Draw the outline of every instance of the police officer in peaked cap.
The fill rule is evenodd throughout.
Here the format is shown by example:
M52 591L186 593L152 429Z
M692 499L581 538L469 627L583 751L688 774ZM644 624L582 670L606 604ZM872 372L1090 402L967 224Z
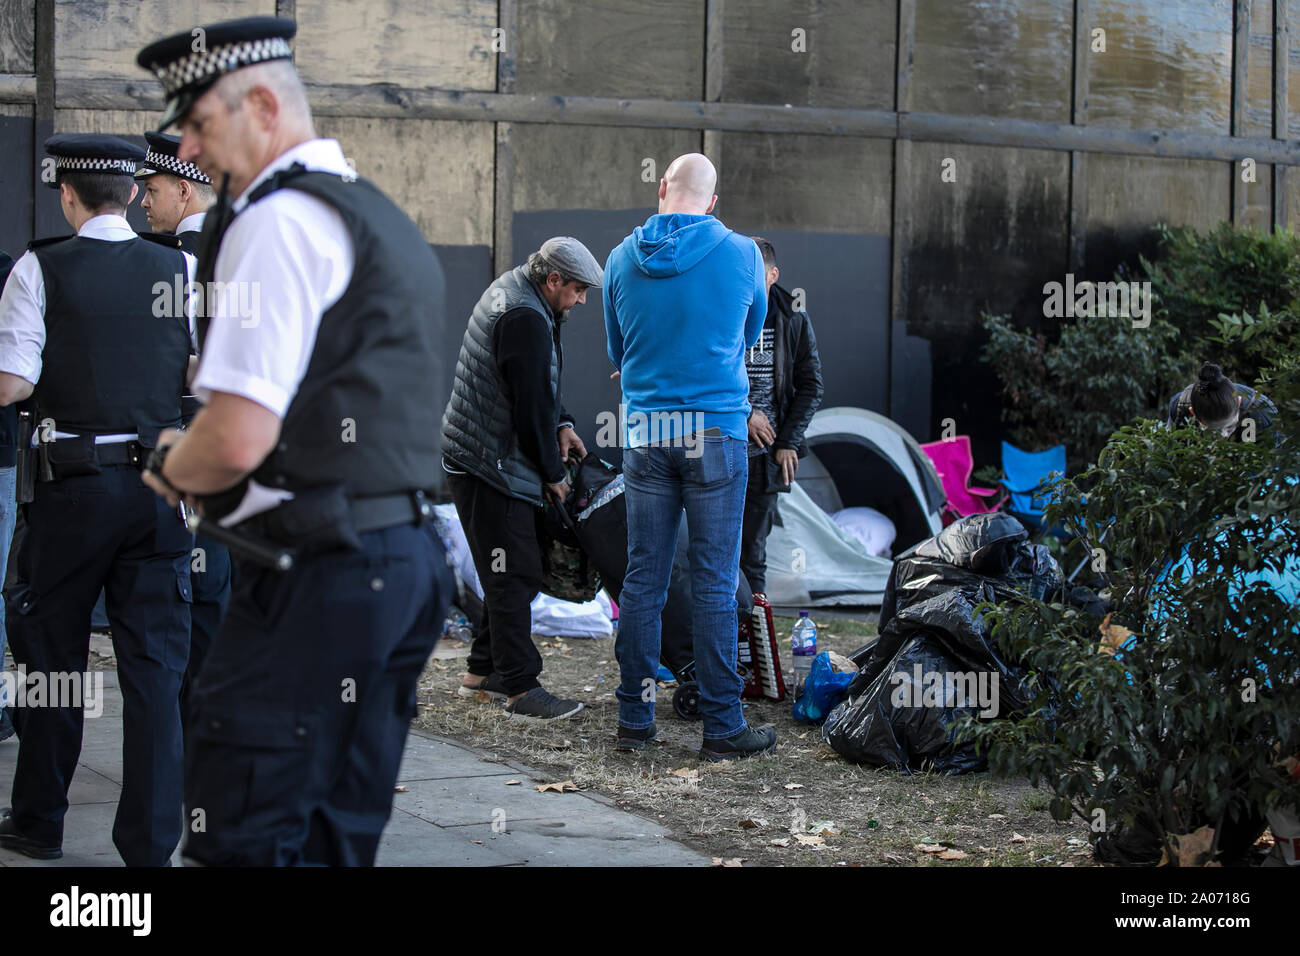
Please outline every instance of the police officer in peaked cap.
M185 498L230 532L238 570L229 608L198 679L186 756L186 804L204 814L205 826L187 837L185 857L207 865L371 865L389 814L418 679L442 626L453 582L429 500L440 476L440 438L434 414L447 397L436 352L443 320L444 280L438 261L418 229L396 205L348 165L336 140L318 138L291 56L292 20L253 18L202 27L153 43L139 54L137 63L156 74L168 100L162 124L176 124L182 138L177 158L200 167L222 190L200 242L200 275L226 290L210 307L194 387L205 404L186 433L165 433L145 477L169 501Z
M16 709L20 741L10 809L0 814L0 845L42 860L60 857L69 786L82 748L83 710L76 693L86 679L91 613L101 588L105 590L123 702L123 786L113 830L113 841L127 866L166 866L181 837L182 737L178 696L188 657L191 535L178 512L141 483L140 467L162 431L178 426L192 338L187 309L156 298L155 286L184 286L193 272L193 257L136 235L123 216L137 189L132 176L145 151L113 136L67 134L46 140L63 213L77 235L36 241L16 264L0 298L0 405L22 402L39 425L34 447L20 447L20 487L28 530L17 555L17 583L7 591L6 617L15 660L26 667L29 689L43 676L47 699Z

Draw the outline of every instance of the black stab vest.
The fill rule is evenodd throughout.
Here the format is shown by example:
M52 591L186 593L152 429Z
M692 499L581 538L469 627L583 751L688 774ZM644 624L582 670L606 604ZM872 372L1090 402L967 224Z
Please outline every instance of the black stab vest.
M285 413L278 445L253 473L253 479L270 487L297 490L342 482L353 497L436 489L441 477L441 443L437 418L445 397L444 376L437 354L445 311L445 280L438 258L411 219L369 181L307 171L297 164L273 176L251 193L250 206L280 188L295 189L316 197L338 211L352 239L355 261L352 277L340 300L323 314L305 375ZM216 210L206 218L200 277L211 278L220 239L231 220Z
M45 340L41 374L33 393L40 417L54 419L56 429L79 434L139 433L141 443L152 448L161 429L179 426L190 344L183 292L187 276L181 251L139 238L117 241L73 237L57 241L32 243L32 251L40 263L45 289Z

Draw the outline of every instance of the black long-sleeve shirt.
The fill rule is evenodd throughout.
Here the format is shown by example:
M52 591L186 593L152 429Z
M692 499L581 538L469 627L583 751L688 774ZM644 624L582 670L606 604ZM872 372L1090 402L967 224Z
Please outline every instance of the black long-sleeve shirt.
M558 483L567 475L557 445L557 430L561 424L572 424L573 420L550 392L550 352L554 348L562 370L558 327L553 340L544 316L531 307L518 307L505 313L494 326L494 351L498 368L506 384L515 434L520 450L536 467L546 484Z

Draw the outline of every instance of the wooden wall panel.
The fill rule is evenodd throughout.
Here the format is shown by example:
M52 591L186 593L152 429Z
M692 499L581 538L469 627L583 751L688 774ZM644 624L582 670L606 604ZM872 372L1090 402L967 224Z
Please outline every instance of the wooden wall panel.
M840 137L757 134L727 132L720 134L719 215L748 223L750 229L782 229L811 232L836 232L886 235L890 234L892 144L886 140L868 140Z
M520 93L539 92L574 95L700 100L703 96L704 3L699 0L603 0L599 3L574 3L569 0L529 0L518 4L519 47L516 62L515 90Z
M492 30L497 24L497 0L421 0L420 4L391 0L343 3L332 0L296 0L296 17L299 25L294 54L305 82L325 84L393 83L402 86L491 91L495 87L496 54L492 52Z
M76 0L55 5L55 78L101 79L118 78L138 81L149 76L134 62L138 51L153 40L210 23L242 17L275 14L274 0L100 0Z
M656 207L659 178L676 155L699 150L700 138L698 132L675 130L516 124L512 128L514 164L514 211L557 209L636 209ZM646 173L650 181L642 180L646 159L653 160L653 169Z
M1233 26L1233 0L1090 0L1090 27L1105 30L1106 51L1088 53L1089 124L1134 129L1180 129L1227 135L1230 123Z
M373 181L413 218L429 242L444 245L490 245L492 241L492 177L493 137L491 124L418 120L380 120L351 118L317 117L318 135L337 138L359 174Z
M970 0L955 5L948 0L918 0L910 108L911 111L997 116L1060 122L1070 122L1071 89L1070 60L1073 41L1072 18L1073 0Z
M31 0L0 0L0 73L30 74L34 72L35 3Z
M889 109L893 107L897 0L726 0L722 27L721 100L728 101L862 109ZM795 29L804 31L804 52L793 51Z

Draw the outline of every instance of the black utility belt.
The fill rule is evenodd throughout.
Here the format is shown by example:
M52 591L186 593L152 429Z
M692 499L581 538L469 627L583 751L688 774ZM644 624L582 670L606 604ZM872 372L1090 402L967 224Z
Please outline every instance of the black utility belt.
M149 451L137 440L96 444L93 434L59 439L39 443L34 450L38 461L37 481L53 481L76 476L99 474L102 467L127 465L141 469Z
M359 536L364 533L433 520L434 508L431 496L422 490L363 497L348 497L342 484L295 491L293 499L240 523L235 530L295 550L300 556L337 550L361 550L363 546Z

